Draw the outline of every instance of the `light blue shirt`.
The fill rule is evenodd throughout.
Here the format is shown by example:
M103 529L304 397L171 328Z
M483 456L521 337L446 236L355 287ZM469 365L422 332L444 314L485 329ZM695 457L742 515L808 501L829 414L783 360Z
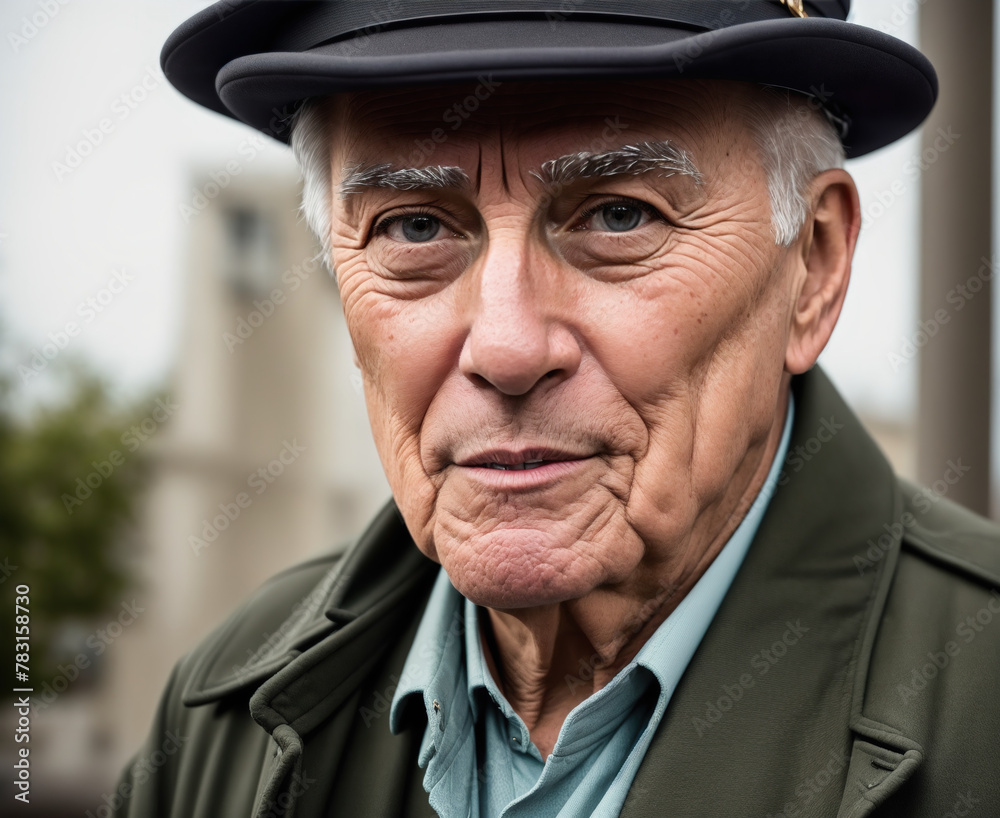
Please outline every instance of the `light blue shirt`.
M788 448L794 410L790 397L783 435L765 483L740 525L697 583L627 665L609 683L575 707L564 722L551 755L544 760L531 740L527 727L503 696L487 667L479 638L479 609L455 590L444 571L440 572L400 678L390 711L391 730L400 732L403 707L423 703L428 719L418 758L430 804L442 818L568 818L617 816L673 693L739 569L775 489ZM592 669L583 662L576 676L566 676L568 686L588 683Z

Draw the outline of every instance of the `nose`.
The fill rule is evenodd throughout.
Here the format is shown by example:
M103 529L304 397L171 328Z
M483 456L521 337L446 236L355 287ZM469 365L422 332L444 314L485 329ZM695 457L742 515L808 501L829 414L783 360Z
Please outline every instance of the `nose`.
M581 359L581 348L570 324L559 314L567 312L569 294L553 266L558 263L516 241L491 243L470 294L471 325L461 352L459 365L462 373L479 385L489 384L505 395L516 396L525 395L539 383L568 378L578 370Z

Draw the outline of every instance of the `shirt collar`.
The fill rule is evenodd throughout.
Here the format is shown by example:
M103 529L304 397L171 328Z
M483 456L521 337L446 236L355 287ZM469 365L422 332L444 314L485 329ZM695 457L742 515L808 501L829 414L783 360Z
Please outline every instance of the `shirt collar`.
M463 603L464 599L453 587L445 571L441 568L433 588L412 646L405 663L390 707L390 726L393 733L399 733L402 728L403 710L414 696L422 699L429 718L433 720L432 714L440 712L440 707L435 711L435 691L442 688L453 689L466 681L465 667L460 658L463 652L460 648L466 626Z

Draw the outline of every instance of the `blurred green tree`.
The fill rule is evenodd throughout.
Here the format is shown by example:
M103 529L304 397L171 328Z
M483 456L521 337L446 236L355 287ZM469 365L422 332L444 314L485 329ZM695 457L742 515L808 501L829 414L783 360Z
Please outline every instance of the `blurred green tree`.
M144 450L131 451L121 441L129 426L146 415L146 402L123 406L114 401L108 383L77 362L51 369L61 397L18 412L18 386L12 376L0 375L0 584L5 607L13 617L15 587L26 583L31 589L31 678L36 685L52 677L59 662L72 658L56 639L63 627L92 621L120 606L124 594L135 585L128 545L148 465Z

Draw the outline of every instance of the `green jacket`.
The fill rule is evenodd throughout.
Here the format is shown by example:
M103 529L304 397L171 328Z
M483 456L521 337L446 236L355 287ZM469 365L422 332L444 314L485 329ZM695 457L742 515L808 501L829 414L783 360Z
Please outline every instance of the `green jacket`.
M747 557L671 701L622 809L623 818L701 816L939 818L946 815L1000 816L1000 536L993 525L938 496L965 473L960 458L944 465L936 493L902 483L821 371L794 379L796 421L784 474ZM345 556L318 559L279 574L176 667L149 736L111 799L121 815L152 818L432 816L415 761L426 718L417 712L400 737L389 731L388 706L437 570L414 546L391 503Z

